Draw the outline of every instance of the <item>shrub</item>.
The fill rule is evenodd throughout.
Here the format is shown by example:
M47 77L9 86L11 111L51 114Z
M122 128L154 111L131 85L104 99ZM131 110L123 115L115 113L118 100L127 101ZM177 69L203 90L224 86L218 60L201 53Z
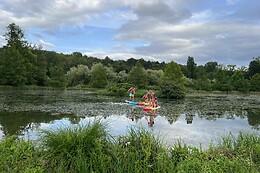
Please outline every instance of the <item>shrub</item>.
M182 99L186 96L185 95L183 87L181 87L176 83L174 82L165 81L161 82L160 86L160 90L161 96L166 98L173 99Z

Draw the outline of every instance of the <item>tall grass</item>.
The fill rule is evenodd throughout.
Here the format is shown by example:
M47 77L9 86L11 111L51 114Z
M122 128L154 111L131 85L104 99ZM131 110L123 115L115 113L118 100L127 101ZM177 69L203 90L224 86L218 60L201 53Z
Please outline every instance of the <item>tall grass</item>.
M166 147L159 137L154 137L152 131L142 129L130 128L127 134L113 139L106 131L107 126L98 121L85 125L81 125L70 127L64 127L54 130L45 130L43 138L41 140L41 145L37 147L31 141L18 140L13 137L6 139L0 143L0 172L70 172L102 172L106 173L137 172L145 173L162 172L184 172L219 173L224 172L228 173L233 172L243 173L248 172L252 173L260 172L260 137L256 134L240 134L236 137L231 134L222 138L217 145L212 145L207 151L200 148L192 147L179 140L170 147Z
M19 139L15 136L11 136L13 137L8 137L3 141L0 142L0 172L6 173L13 172L44 172L45 168L44 169L43 157L43 153L41 149L36 147L35 144L29 141L21 140L17 140Z
M119 137L116 144L117 156L118 160L116 172L169 172L171 169L169 159L167 152L159 138L155 138L151 132L144 129L136 129L132 128L128 131L127 135Z
M45 149L48 154L48 164L49 168L55 172L103 172L106 167L107 163L112 159L113 155L111 151L111 143L108 139L109 137L107 134L105 126L99 121L97 121L92 124L83 125L79 125L72 128L70 127L63 127L59 129L55 130L47 130L43 132L45 135L43 141Z

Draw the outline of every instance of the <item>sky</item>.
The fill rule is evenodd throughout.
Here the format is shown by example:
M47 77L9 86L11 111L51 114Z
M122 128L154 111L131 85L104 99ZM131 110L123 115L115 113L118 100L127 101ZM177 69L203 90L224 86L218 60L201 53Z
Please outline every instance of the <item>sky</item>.
M3 36L7 30L6 27L11 23L17 24L25 33L25 39L30 43L40 45L46 50L61 52L65 54L69 54L73 52L80 52L85 55L92 56L102 59L107 56L114 60L126 60L130 58L150 60L150 61L169 62L174 61L180 64L186 64L187 60L189 56L193 57L197 65L203 65L208 62L215 61L220 64L227 65L248 66L253 57L260 56L260 0L76 0L0 0L0 48L7 43Z

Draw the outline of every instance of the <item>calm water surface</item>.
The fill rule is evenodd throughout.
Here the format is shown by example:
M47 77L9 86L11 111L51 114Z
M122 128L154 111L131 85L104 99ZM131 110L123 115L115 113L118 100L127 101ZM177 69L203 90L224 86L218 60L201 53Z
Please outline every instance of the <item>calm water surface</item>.
M129 105L123 102L128 98L122 98L93 95L86 91L31 91L9 90L7 91L0 91L0 140L9 135L17 134L21 137L28 138L32 140L39 138L41 129L54 129L66 126L71 126L79 124L85 124L96 119L100 119L107 124L109 132L114 136L126 134L127 130L131 127L143 127L150 130L156 135L160 134L160 138L168 144L174 143L177 140L181 139L190 145L206 147L213 141L214 143L222 137L231 133L236 135L240 132L253 133L260 134L260 97L256 95L195 95L189 96L183 101L158 100L161 107L159 110L152 112L143 112L141 107Z

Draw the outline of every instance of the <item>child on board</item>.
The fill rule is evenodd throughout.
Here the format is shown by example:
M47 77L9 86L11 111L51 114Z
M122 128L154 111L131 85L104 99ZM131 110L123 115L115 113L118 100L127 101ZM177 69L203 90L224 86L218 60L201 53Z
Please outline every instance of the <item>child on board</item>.
M154 90L151 90L149 91L150 95L150 106L152 106L153 107L155 99L155 95L153 91Z
M147 103L149 102L148 97L149 92L147 90L145 94L144 94L142 98L146 101L144 102Z
M134 101L135 87L133 86L127 91L130 92L129 97L130 95L130 100L133 101Z
M158 107L158 100L156 96L154 99L153 107L155 108Z

